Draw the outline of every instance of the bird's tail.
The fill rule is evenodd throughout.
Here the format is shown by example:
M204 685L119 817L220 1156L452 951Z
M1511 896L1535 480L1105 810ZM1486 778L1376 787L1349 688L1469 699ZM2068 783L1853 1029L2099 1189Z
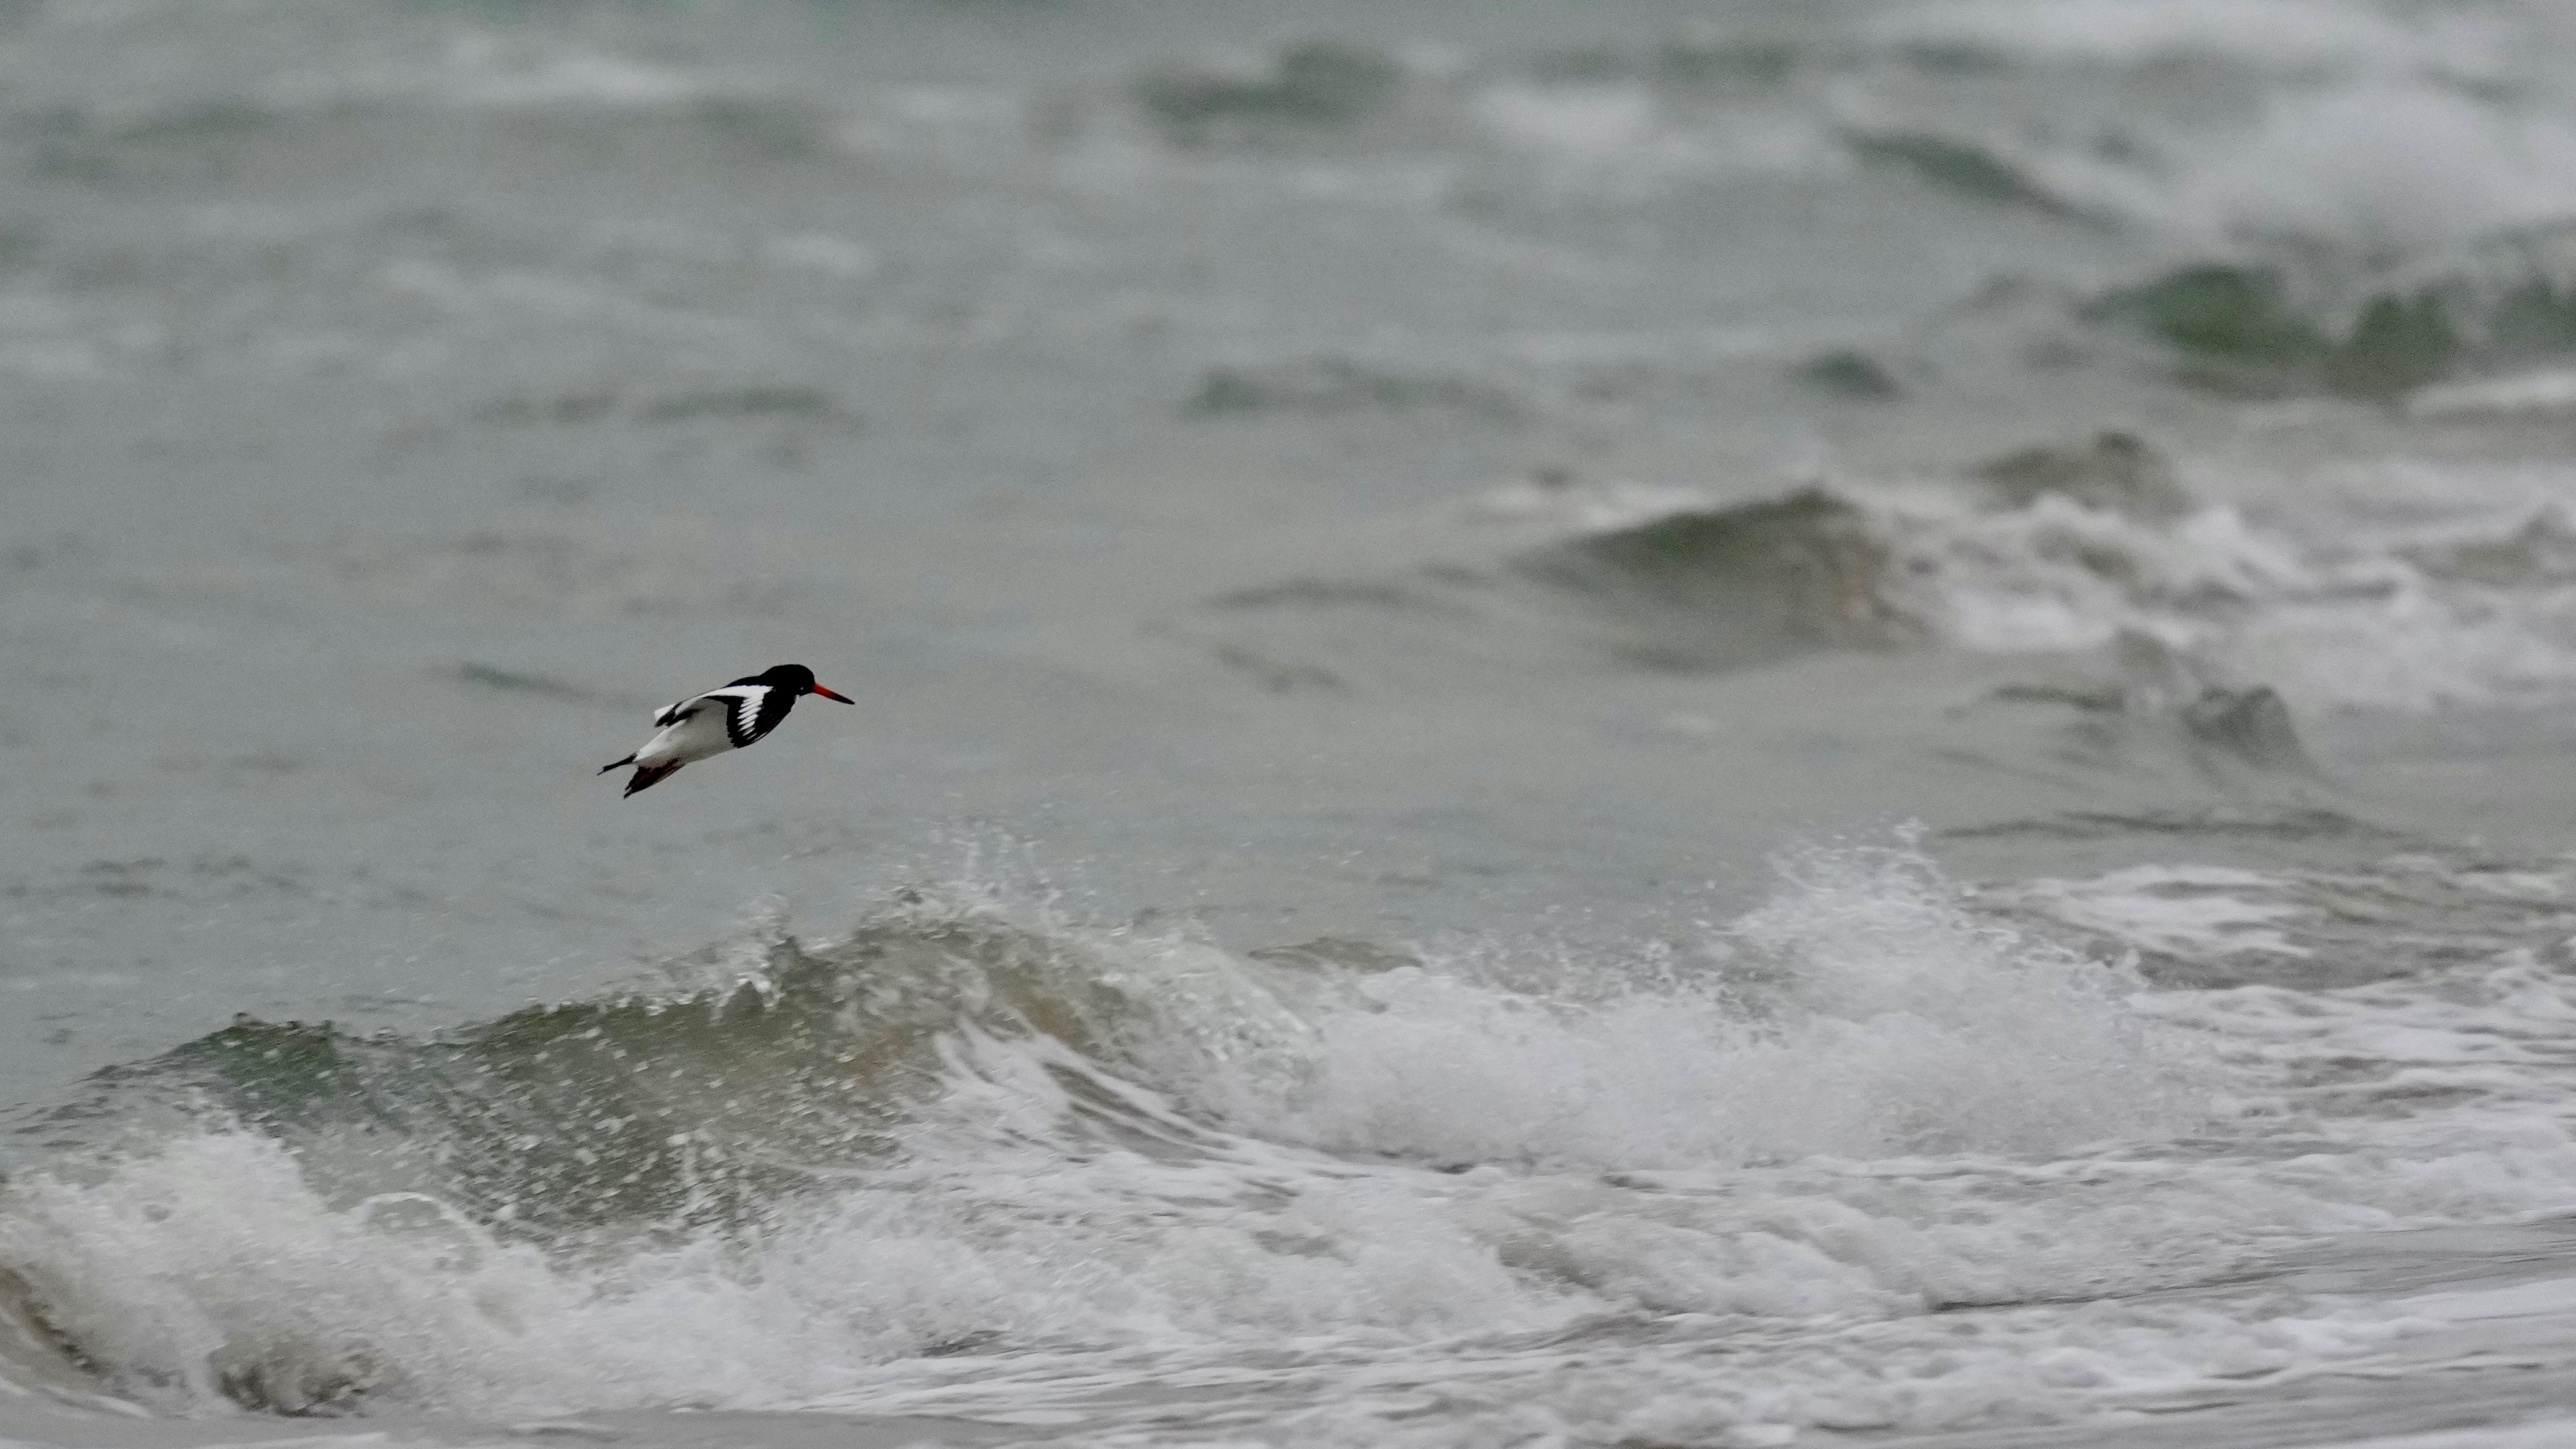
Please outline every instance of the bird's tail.
M648 788L682 768L685 760L658 766L638 767L623 793L627 797Z
M615 769L635 763L636 755L630 755L601 767L598 773L604 774Z

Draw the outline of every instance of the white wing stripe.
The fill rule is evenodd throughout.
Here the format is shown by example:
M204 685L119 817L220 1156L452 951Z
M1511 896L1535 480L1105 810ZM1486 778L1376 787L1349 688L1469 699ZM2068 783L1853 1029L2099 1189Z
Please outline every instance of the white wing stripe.
M717 692L727 699L727 736L736 748L746 747L760 738L756 726L761 702L768 692L766 687L746 686Z

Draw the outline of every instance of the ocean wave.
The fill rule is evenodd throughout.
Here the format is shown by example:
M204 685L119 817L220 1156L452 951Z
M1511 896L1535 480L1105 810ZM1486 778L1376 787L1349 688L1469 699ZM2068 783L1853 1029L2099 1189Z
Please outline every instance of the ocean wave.
M1826 647L1891 647L1923 638L1920 621L1891 605L1882 588L1891 564L1885 538L1856 503L1819 487L1774 499L1722 508L1685 511L1543 547L1518 560L1524 575L1568 595L1621 624L1620 652L1641 662L1667 667L1710 669L1740 668Z
M42 1127L59 1140L112 1121L112 1136L12 1178L0 1196L0 1263L27 1286L18 1317L126 1396L173 1409L229 1400L283 1412L339 1412L381 1402L532 1411L623 1403L776 1404L844 1385L870 1366L959 1345L1252 1340L1323 1331L1415 1337L1554 1325L1621 1306L1793 1315L1955 1294L1942 1275L2017 1270L1892 1258L1824 1234L1784 1258L1721 1223L1629 1248L1545 1204L1551 1183L1612 1169L1694 1171L1834 1154L2039 1151L2190 1124L2207 1108L2192 1058L2133 1016L2119 972L1974 917L1919 855L1874 847L1796 857L1774 902L1684 950L1583 961L1494 949L1413 955L1332 947L1241 957L1195 943L929 902L897 906L837 943L803 944L767 929L687 962L671 987L526 1011L428 1042L245 1021L96 1084L99 1096Z
M2141 953L2142 970L2159 983L2233 987L2255 981L2270 989L2324 991L2415 979L2457 961L2514 963L2517 971L2537 968L2534 943L2563 943L2576 920L2564 871L2448 855L2402 852L2341 870L2265 871L2206 865L2143 865L2081 879L2046 878L1984 889L1976 898L2021 920L2070 929L2086 950ZM2565 956L2564 944L2547 945L2551 959ZM2423 941L2445 942L2429 960Z
M2231 509L2197 506L2160 455L2130 435L2113 432L2078 444L2021 449L1973 469L1971 493L1817 485L1750 503L1671 506L1659 515L1539 546L1518 558L1521 573L1633 628L1637 657L1688 667L1734 668L1822 648L1881 648L1938 642L1999 652L2089 648L2109 643L2125 630L2172 634L2191 618L2221 618L2237 607L2296 586L2303 574L2295 548L2253 530Z
M2496 501L2468 510L2455 491L2427 497L2426 517L2394 527L2327 516L2260 516L2204 499L2170 458L2134 435L2116 431L2013 450L1945 476L1817 481L1775 495L1729 499L1686 484L1581 479L1557 469L1470 496L1447 511L1451 541L1424 563L1369 574L1312 573L1211 597L1168 632L1278 691L1418 689L1435 660L1466 668L1586 668L1608 661L1660 671L1726 674L1826 653L1949 650L2038 657L2033 680L1994 698L2069 707L2064 756L2114 766L2152 757L2190 777L2324 780L2292 721L2315 710L2417 711L2559 700L2576 681L2576 524L2527 484L2506 483Z
M2174 259L2151 285L2175 292L2171 341L2217 354L2249 353L2255 361L2338 368L2337 350L2368 351L2371 309L2438 294L2463 342L2486 341L2489 315L2513 288L2567 285L2562 246L2548 237L2576 218L2576 117L2428 85L2356 83L2265 97L2259 119L2244 127L2138 123L2114 141L2073 139L2063 123L1976 124L1941 106L1842 100L1834 129L1855 159L1968 201L2023 210L2156 240ZM2442 375L2466 349L2390 386L2371 387L2328 376L2332 390L2382 396ZM2504 334L2528 317L2499 314L2494 328ZM2548 345L2567 346L2557 328Z
M2412 68L2432 59L2453 67L2491 68L2501 57L2504 29L2459 17L2412 25L2374 9L2327 0L1961 0L1901 9L1879 21L1874 34L1885 44L1973 48L1998 57L2045 63L2141 66L2196 60L2288 69Z
M2112 215L2081 198L2079 190L2048 174L2051 165L2045 156L2015 154L2015 148L1994 140L1971 139L1933 129L1849 124L1840 132L1845 145L1863 163L1903 170L1928 185L1962 198L1992 205L2023 208L2063 219L2102 222Z
M101 1082L109 1139L59 1147L0 1187L0 1376L180 1411L559 1413L670 1405L952 1415L1069 1433L1143 1433L1192 1384L1194 1412L1393 1433L1419 1394L1468 1392L1471 1414L1550 1418L1571 1444L1627 1443L1642 1429L1965 1428L1999 1412L2046 1422L2217 1379L2369 1355L2426 1322L2403 1311L2220 1291L2286 1242L2549 1207L2576 1181L2576 1148L2532 1123L2531 1098L2561 1092L2546 1031L2574 1013L2563 979L2503 950L2315 996L2259 986L2167 993L2014 922L2023 918L2221 961L2277 949L2324 917L2251 872L2147 871L1968 897L1905 845L1815 848L1790 856L1770 902L1687 943L1574 959L1561 950L1312 947L1250 955L963 898L900 901L838 942L796 943L774 922L681 963L654 989L524 1012L426 1043L245 1023ZM2555 908L2563 883L2472 870L2453 895ZM706 1209L751 1167L777 1176L729 1218ZM1516 1385L1507 1405L1468 1387L1499 1373ZM177 1113L148 1130L137 1097Z
M2519 412L2547 412L2565 405L2550 379L2576 345L2576 229L2562 223L2484 238L2477 245L2360 270L2267 263L2196 262L2094 299L2081 310L2091 319L2127 325L2172 350L2180 380L2229 392L2259 396L2329 393L2382 402L2404 401L2408 412L2430 419L2467 419Z
M2237 756L2307 769L2257 717L2281 706L2407 709L2552 697L2576 683L2576 620L2564 586L2575 529L2554 503L2349 535L2292 529L2196 498L2167 458L2130 434L2023 448L1971 467L1951 484L1822 483L1754 502L1720 503L1688 490L1517 485L1480 501L1479 512L1522 527L1553 519L1566 534L1515 555L1508 577L1539 586L1561 615L1618 656L1660 668L1728 671L1824 650L1947 647L2006 654L2149 650L2165 661L2143 675L2116 658L2105 669L2104 687L2178 711L2181 727Z
M1650 44L1618 41L1540 53L1526 67L1533 78L1545 84L1590 84L1641 79L1667 89L1698 94L1769 90L1791 80L1804 62L1833 58L1789 34L1715 27L1687 27Z
M1051 1072L1085 1074L1093 1099L1041 1095L1088 1130L1194 1139L1199 1129L1249 1132L1337 1151L1449 1160L1678 1166L1815 1150L1864 1153L1938 1141L1997 1147L2047 1129L2065 1104L2023 1111L1927 1108L1932 1091L1885 1092L1867 1083L1820 1115L1752 1101L1797 1074L1792 1061L1869 1024L1902 1020L1944 1033L2024 1029L2007 1001L2046 978L2080 1016L2088 991L2113 1022L2117 982L2084 963L1974 928L1926 861L1896 850L1796 856L1781 897L1685 954L1646 961L1544 961L1470 951L1433 960L1326 944L1240 957L1185 940L1021 920L978 904L906 903L830 943L799 942L775 926L671 966L673 987L533 1008L428 1041L245 1018L149 1062L105 1072L58 1124L120 1116L105 1104L159 1103L306 1145L369 1143L351 1167L377 1188L433 1189L477 1216L546 1237L635 1222L739 1222L789 1189L899 1150L906 1124L958 1089L958 1041L1031 1045ZM1424 1125L1442 1098L1465 1125L1522 1081L1555 1095L1571 1080L1615 1095L1444 1130ZM1425 1042L1481 1043L1482 1060L1440 1060L1444 1088L1388 1082L1431 1058L1395 1038L1418 1028ZM1648 1036L1667 1065L1620 1082ZM1535 1071L1531 1054L1564 1058L1561 1071ZM1669 1114L1660 1137L1632 1126Z
M459 125L519 144L485 147L485 155L538 164L567 140L584 145L586 162L613 156L686 163L692 151L733 166L826 160L841 151L841 111L789 88L745 85L535 33L508 34L477 28L403 37L398 30L363 43L346 36L298 55L304 64L260 64L225 88L97 87L71 91L11 118L39 169L57 177L128 184L234 177L264 165L332 168L344 164L353 146L396 157L450 144Z
M2545 110L2513 107L2435 87L2355 85L2275 100L2257 129L2185 170L2165 223L2174 234L2212 244L2261 240L2318 243L2358 256L2414 253L2576 215L2576 187L2567 180L2576 157L2576 122Z
M2524 95L2471 91L2427 80L2358 79L2264 93L2252 124L2232 129L2168 125L2166 133L2111 157L2041 147L2025 173L2049 176L2049 195L2098 207L2138 233L2161 237L2172 260L2140 281L2100 290L2081 315L2127 326L2171 350L2182 380L2250 396L2328 393L2386 402L2430 386L2528 368L2575 352L2576 237L2576 117Z
M1185 417L1214 418L1276 412L1332 414L1372 410L1399 412L1430 410L1497 424L1523 422L1531 410L1526 402L1509 389L1474 375L1392 368L1339 356L1324 356L1246 365L1218 365L1207 370L1180 409Z
M1135 101L1169 140L1194 147L1219 139L1257 139L1300 130L1346 126L1377 111L1400 97L1408 73L1402 62L1361 45L1329 40L1310 40L1285 46L1263 63L1220 65L1166 63L1139 78L1134 87Z

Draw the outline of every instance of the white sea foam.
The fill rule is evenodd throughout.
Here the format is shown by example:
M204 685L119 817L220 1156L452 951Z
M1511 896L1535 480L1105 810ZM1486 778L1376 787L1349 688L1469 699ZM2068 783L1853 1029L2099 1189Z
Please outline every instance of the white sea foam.
M2406 399L2406 410L2414 416L2441 419L2467 419L2534 414L2556 414L2576 411L2576 369L2557 368L2433 385L2419 389Z
M2491 65L2504 41L2498 27L2463 20L2408 25L2372 8L2326 0L1965 0L1899 9L1878 25L1881 38L1902 42L1964 42L2043 61L2136 64L2180 58L2219 59L2260 66L2408 68L2431 61L2462 67Z
M1989 899L2142 948L2202 962L2245 953L2305 957L2312 952L2289 938L2279 926L2309 913L2306 907L2276 898L2271 879L2254 872L2217 866L2135 866L2084 880L2041 879L1987 892Z
M1250 1101L1230 1113L1267 1136L1431 1160L1514 1160L1629 1168L1676 1167L1828 1153L1866 1158L1903 1150L2042 1150L2188 1118L2188 1094L2119 1001L2132 984L2087 960L1974 921L1915 856L1861 852L1803 857L1795 887L1715 940L1706 961L1670 963L1671 974L1635 987L1577 997L1498 990L1478 971L1401 969L1356 983L1357 1005L1321 1015L1296 1087L1273 1102Z
M336 105L405 101L509 111L580 107L619 109L659 108L705 96L711 90L704 79L681 70L535 35L473 29L450 32L436 43L385 43L334 56L330 67L288 70L267 79L257 90L261 102L283 113L311 113Z
M2351 1439L2342 1442L2337 1449L2553 1449L2576 1440L2576 1418L2553 1417L2512 1424Z
M2554 512L2527 504L2470 521L2448 520L2342 538L2303 538L2257 523L2227 505L2208 506L2172 523L2139 519L2049 495L2024 508L1982 512L1921 494L1898 494L1868 503L1892 559L1885 586L1891 602L1953 644L1994 653L2086 649L2137 633L2177 650L2209 684L2272 685L2297 706L2427 710L2448 704L2553 698L2576 686L2576 599L2553 572Z
M1542 86L1515 84L1489 88L1479 97L1479 115L1487 126L1506 140L1586 157L1626 156L1652 144L1661 131L1651 93L1637 85Z
M2041 63L2131 66L2188 59L2300 72L2268 83L2253 118L2220 111L2201 124L2150 130L2133 153L2107 156L2062 137L2022 143L2014 168L2066 202L2130 221L2194 253L2226 255L2250 245L2289 245L2375 261L2459 245L2507 229L2557 221L2576 214L2576 115L2550 101L2564 86L2528 73L2536 58L2561 52L2563 21L2495 14L2398 19L2375 7L2318 0L1980 0L1897 10L1875 28L1881 40L1903 44L1964 44ZM1843 104L1867 106L1857 92Z
M2005 652L2093 647L2131 629L2179 643L2211 636L2231 606L2297 592L2314 574L2290 542L2252 527L2232 507L2205 508L2173 525L2148 523L2050 494L2023 508L1987 514L1945 507L1898 511L1887 528L1901 561L1892 576L1947 638L1967 647Z
M1503 485L1473 498L1466 507L1469 516L1480 520L1537 522L1568 533L1609 532L1716 505L1705 489L1622 480L1549 482L1532 480Z
M1703 956L1591 971L1494 957L1269 989L1247 964L1180 941L1104 946L1107 974L1155 1008L1131 1044L1160 1088L1118 1082L1048 1038L1003 1038L962 1026L946 1051L949 1094L921 1120L906 1158L821 1201L785 1206L763 1235L571 1260L503 1239L414 1193L345 1201L312 1184L285 1146L239 1131L188 1137L95 1175L35 1176L15 1185L0 1221L0 1259L23 1265L56 1323L139 1396L175 1406L210 1402L227 1389L293 1405L353 1386L389 1399L525 1413L672 1401L768 1405L849 1387L867 1367L996 1332L1015 1342L1166 1347L1321 1335L1391 1342L1564 1324L1572 1316L1626 1308L1781 1316L1878 1311L2060 1270L2016 1260L2018 1229L1959 1233L1900 1209L1886 1222L1809 1184L1753 1214L1598 1186L1602 1167L1718 1170L1757 1159L1917 1150L2041 1150L2186 1123L2199 1113L2188 1069L2123 1004L2124 982L2080 958L1974 921L1918 857L1868 851L1807 857L1792 885ZM1063 1083L1078 1078L1187 1150L1176 1159L1058 1144L1082 1113ZM1506 985L1516 974L1568 979L1561 990ZM1482 1163L1461 1177L1406 1163Z
M2049 492L2022 506L1993 508L1947 486L1830 484L1823 489L1883 554L1868 584L1878 603L1949 646L1994 653L2082 652L2137 635L2173 651L2194 686L2275 687L2295 706L2404 710L2555 698L2576 687L2576 529L2549 495L2566 483L2554 474L2510 470L2492 477L2428 463L2414 476L2371 480L2354 491L2369 501L2405 497L2432 518L2363 528L2310 520L2300 533L2218 503L2171 518L2142 517ZM1459 510L1470 520L1526 526L1540 540L1620 532L1682 515L1721 514L1735 506L1691 486L1534 480L1506 485L1468 499Z
M1736 107L1717 116L1678 114L1664 106L1653 89L1637 81L1543 84L1515 81L1492 84L1474 93L1471 115L1484 133L1508 149L1536 159L1551 191L1652 194L1679 182L1723 175L1814 174L1848 167L1848 154L1823 118L1789 107Z
M2550 1035L2576 1014L2564 982L2521 961L2439 990L2396 985L2315 997L2263 989L2145 996L2117 972L1974 915L1922 859L1898 848L1804 854L1774 899L1692 950L1595 963L1490 950L1372 975L1261 967L1188 942L1058 930L1070 953L1140 1004L1124 1080L1054 1040L960 1025L943 1047L945 1090L886 1163L776 1209L758 1231L540 1247L502 1237L421 1193L335 1190L284 1144L217 1129L111 1162L19 1177L0 1199L0 1254L124 1393L170 1408L204 1408L228 1393L290 1407L359 1391L368 1401L521 1416L676 1403L947 1413L1080 1433L1142 1433L1176 1385L1322 1442L1415 1432L1446 1444L1529 1423L1587 1445L1659 1436L1753 1443L1806 1426L1934 1428L2037 1415L2380 1351L2423 1316L2255 1297L2119 1301L2121 1289L2211 1277L2269 1241L2529 1210L2576 1190L2576 1144L2530 1104L2564 1097ZM1669 1325L1615 1354L1568 1357L1567 1330L1650 1319ZM2209 1132L2216 1085L2246 1152L2158 1146L2177 1132ZM2160 883L2250 893L2236 872L2172 871ZM1429 1395L1458 1412L1403 1430L1403 1407ZM2283 1127L2308 1144L2292 1161L2259 1145ZM1929 1304L2008 1305L1926 1320Z
M2276 103L2253 137L2228 137L2188 165L2160 222L2179 236L2203 245L2223 246L2249 239L2319 242L2362 255L2420 252L2511 227L2565 219L2576 210L2576 121L2546 114L2509 113L2481 101L2427 84L2361 84L2286 97Z

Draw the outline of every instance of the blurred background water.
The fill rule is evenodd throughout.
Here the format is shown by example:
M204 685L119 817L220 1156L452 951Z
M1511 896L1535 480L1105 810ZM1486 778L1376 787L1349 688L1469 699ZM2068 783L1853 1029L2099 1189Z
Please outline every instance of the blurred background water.
M529 1427L662 1442L1513 1443L2331 1443L2543 1416L2569 1393L2576 1302L2556 1263L2576 1191L2568 812L2576 795L2576 13L2551 0L1782 0L1179 4L1126 0L20 0L0 18L0 1274L0 1435L49 1443L218 1443L357 1429L460 1444ZM629 801L595 775L667 700L790 660L858 699ZM2547 1423L2442 1444L2553 1443Z

